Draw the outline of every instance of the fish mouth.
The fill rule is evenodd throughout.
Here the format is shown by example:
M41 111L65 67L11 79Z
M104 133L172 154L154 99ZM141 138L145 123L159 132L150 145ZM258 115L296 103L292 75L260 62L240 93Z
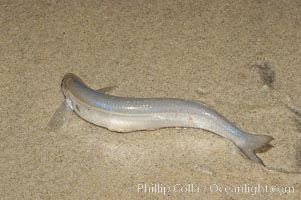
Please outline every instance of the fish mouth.
M61 89L63 94L66 100L67 92L67 88L66 79L63 79L61 83Z
M61 84L61 89L65 99L66 104L67 102L68 107L72 109L72 111L74 107L73 105L72 98L70 96L70 86L71 88L73 84L77 82L81 83L81 84L86 86L86 85L79 77L72 73L66 73L62 79Z
M61 86L62 92L65 98L67 97L68 91L68 86L70 82L70 81L74 80L78 80L81 81L81 79L79 77L72 73L67 73L67 75L66 73L62 79L61 84Z

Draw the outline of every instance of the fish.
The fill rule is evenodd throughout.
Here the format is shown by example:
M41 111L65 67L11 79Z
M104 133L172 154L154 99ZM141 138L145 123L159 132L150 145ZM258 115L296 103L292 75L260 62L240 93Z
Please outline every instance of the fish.
M92 89L80 78L72 73L67 73L63 78L61 84L61 89L65 99L50 121L50 127L58 128L64 125L63 120L68 121L69 117L65 117L64 113L71 113L75 112L81 118L95 125L106 128L111 131L123 133L128 132L144 130L152 130L171 127L184 128L194 128L203 129L212 132L229 140L236 145L244 157L258 164L265 166L262 160L254 153L271 146L270 143L274 138L268 135L258 135L246 132L240 129L216 111L208 106L204 103L197 101L175 98L134 98L114 96L107 94L115 87L108 87L97 90Z

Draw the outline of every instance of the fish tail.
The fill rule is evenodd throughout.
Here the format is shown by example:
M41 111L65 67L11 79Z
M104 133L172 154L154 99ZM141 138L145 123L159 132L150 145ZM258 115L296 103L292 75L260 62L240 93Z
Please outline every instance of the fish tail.
M255 162L264 166L265 166L263 162L255 153L256 152L264 151L273 146L269 144L274 138L270 136L266 135L262 135L246 134L246 137L244 141L238 144L237 145L243 154L249 159Z

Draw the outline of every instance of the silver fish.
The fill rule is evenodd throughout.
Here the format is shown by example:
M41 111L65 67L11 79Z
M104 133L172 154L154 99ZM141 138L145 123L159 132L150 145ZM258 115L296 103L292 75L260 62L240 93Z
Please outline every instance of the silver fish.
M257 135L245 132L239 129L224 117L214 110L203 103L188 100L173 98L132 98L120 97L104 94L113 88L109 87L98 90L94 90L90 88L77 76L71 73L67 73L62 80L61 87L65 100L63 104L54 115L50 123L51 127L61 126L61 119L70 119L67 117L62 117L62 108L68 113L74 112L79 116L89 122L98 126L105 127L111 131L120 132L128 132L142 130L150 130L168 127L190 127L204 129L215 133L232 141L241 151L247 158L259 164L264 165L261 159L254 152L270 146L269 142L273 140L272 136L264 135Z

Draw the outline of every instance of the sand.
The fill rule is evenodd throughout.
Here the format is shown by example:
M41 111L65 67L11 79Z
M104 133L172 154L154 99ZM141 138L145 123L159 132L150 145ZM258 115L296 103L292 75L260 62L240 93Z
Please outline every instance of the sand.
M133 1L57 1L12 1L0 1L0 20L1 112L0 191L1 199L206 199L299 199L301 190L301 17L301 5L299 0L279 1L193 1ZM230 141L204 130L170 128L151 131L141 131L125 134L114 133L88 123L74 115L67 126L53 132L45 128L63 98L60 88L61 79L66 72L74 72L95 89L114 85L118 86L111 94L132 97L174 97L202 101L214 108L243 130L259 134L268 134L276 139L272 142L273 148L258 154L267 167L260 166L242 157Z

